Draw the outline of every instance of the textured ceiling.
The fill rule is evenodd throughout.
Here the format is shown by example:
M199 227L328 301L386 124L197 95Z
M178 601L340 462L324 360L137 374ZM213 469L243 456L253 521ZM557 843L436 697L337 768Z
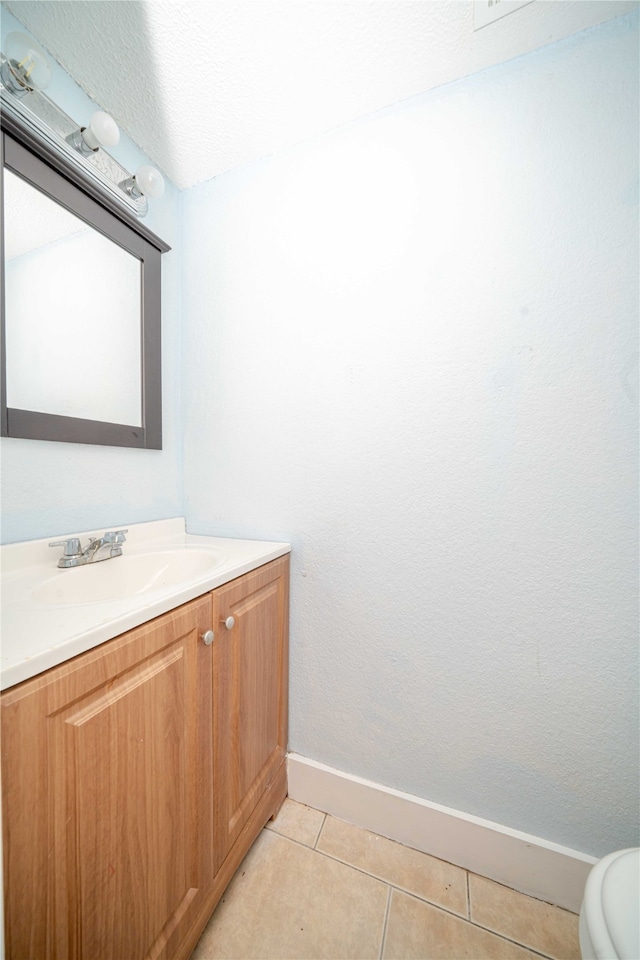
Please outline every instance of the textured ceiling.
M593 25L631 11L638 3L605 0L537 0L475 32L472 0L224 0L173 2L166 0L7 0L5 4L97 103L113 115L121 127L180 188L188 186L442 84L519 55Z

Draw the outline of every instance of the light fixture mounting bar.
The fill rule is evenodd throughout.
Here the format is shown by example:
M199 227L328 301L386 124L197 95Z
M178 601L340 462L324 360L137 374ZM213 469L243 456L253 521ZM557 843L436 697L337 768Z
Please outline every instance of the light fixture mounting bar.
M91 152L90 156L85 156L74 148L67 140L80 126L41 91L33 90L17 98L2 80L2 68L6 68L7 58L0 52L0 108L7 119L15 122L32 137L46 152L63 158L66 165L71 166L82 180L92 183L102 195L111 197L118 206L138 218L144 217L148 210L147 198L142 194L136 197L122 189L120 184L130 179L133 175L101 147Z

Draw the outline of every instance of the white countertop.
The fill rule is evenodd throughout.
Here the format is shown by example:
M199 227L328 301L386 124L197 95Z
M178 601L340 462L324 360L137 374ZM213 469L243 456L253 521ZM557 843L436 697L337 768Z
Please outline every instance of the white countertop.
M174 549L211 550L217 555L216 566L206 574L169 586L158 586L122 599L77 604L44 603L34 598L34 588L53 577L73 577L74 572L88 567L60 569L56 565L63 548L48 548L49 541L78 537L85 543L89 536L100 537L104 530L65 534L40 540L0 546L0 662L0 689L5 689L30 678L266 563L290 552L290 544L284 543L206 537L186 534L184 518L130 525L122 554L129 556ZM119 557L94 564L96 568L108 564L118 564Z

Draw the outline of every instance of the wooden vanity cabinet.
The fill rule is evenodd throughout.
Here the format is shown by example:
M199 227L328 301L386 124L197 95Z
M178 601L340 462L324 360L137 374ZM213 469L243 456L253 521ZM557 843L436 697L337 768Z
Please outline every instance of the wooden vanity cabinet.
M3 819L6 953L8 960L186 960L230 878L267 819L277 811L286 793L286 756L288 557L277 560L4 693L1 698ZM203 634L214 628L214 644L203 644Z

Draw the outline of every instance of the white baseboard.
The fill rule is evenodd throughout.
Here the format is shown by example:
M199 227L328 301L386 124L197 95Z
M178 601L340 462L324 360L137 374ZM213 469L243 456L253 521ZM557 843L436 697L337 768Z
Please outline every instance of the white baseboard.
M586 880L595 858L531 835L347 774L296 754L288 754L288 793L291 798L361 827L489 878L529 895L579 913Z

